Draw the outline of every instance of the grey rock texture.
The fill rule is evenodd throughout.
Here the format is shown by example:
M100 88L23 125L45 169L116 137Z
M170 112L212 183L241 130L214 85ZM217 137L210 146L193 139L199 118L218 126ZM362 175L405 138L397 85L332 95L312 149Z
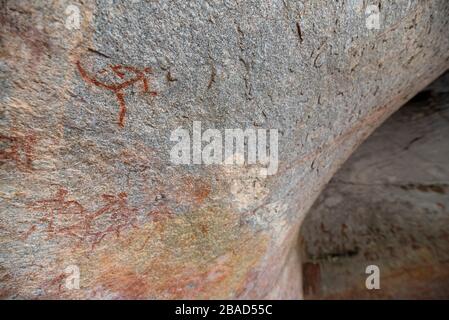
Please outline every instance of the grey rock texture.
M0 11L1 38L0 55L1 152L0 221L0 297L14 298L302 298L299 258L295 246L302 218L329 179L350 154L383 120L449 67L449 4L444 0L420 1L372 1L381 10L380 30L366 28L365 5L355 1L69 1L2 1ZM174 165L170 160L170 133L180 126L190 130L194 121L201 121L203 128L254 128L279 129L279 169L277 174L263 178L253 175L254 166ZM80 272L80 289L70 290L65 286L67 266L76 265ZM80 28L73 28L74 10L74 5L80 13Z
M307 215L300 232L303 251L305 298L337 299L348 298L449 299L449 143L449 74L446 73L393 115L362 144L332 179ZM368 276L365 272L368 265L379 266L380 290L367 290L365 283Z

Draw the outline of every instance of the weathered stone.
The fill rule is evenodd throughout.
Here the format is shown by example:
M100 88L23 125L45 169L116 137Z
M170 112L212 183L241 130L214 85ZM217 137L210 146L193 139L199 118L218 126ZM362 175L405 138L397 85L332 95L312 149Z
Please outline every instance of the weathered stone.
M1 1L1 45L0 50L2 130L0 291L5 298L301 298L301 275L296 245L299 226L305 214L327 181L364 138L394 111L449 67L448 4L446 0L375 2L381 9L381 30L366 29L364 8L351 1L135 1ZM204 128L279 129L279 171L265 178L252 175L253 166L235 167L216 165L178 166L170 162L171 132L180 126L191 130L193 121L201 121ZM74 265L80 268L80 290L69 290L65 285L67 267ZM80 29L76 29L75 8L81 13Z
M449 298L449 145L449 73L445 74L391 117L364 142L337 173L309 212L301 228L301 241L303 248L305 298L338 299L346 298L443 299ZM372 264L379 268L380 290L367 290L365 283L368 276L365 269Z

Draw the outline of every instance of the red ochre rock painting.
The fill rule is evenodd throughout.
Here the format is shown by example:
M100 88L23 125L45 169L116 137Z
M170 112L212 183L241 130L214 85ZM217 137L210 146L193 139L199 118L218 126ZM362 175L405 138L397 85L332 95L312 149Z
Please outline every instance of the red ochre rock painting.
M101 197L104 204L98 209L93 211L89 211L77 201L67 199L68 191L62 188L57 191L55 196L49 199L40 200L30 203L28 207L31 211L43 213L39 220L46 226L45 230L49 237L60 236L72 237L82 242L86 242L92 245L92 249L104 239L108 234L115 234L118 238L121 232L128 228L137 228L136 224L137 216L137 209L129 206L127 202L127 195L124 191L116 195L103 194ZM38 228L34 224L25 234L24 238L28 238Z
M138 82L142 81L143 93L149 92L151 96L156 96L157 92L153 91L149 91L149 86L146 74L151 74L152 72L151 68L147 67L142 70L131 66L118 65L109 65L110 70L112 70L113 74L124 82L119 83L107 83L103 82L96 77L91 75L84 69L79 61L77 61L76 65L83 79L87 82L104 89L111 90L115 94L120 107L118 123L120 127L124 127L124 120L126 112L126 105L124 95L124 89ZM100 75L105 73L109 70L106 68L97 72L96 75ZM128 75L131 74L131 78L127 79L126 75Z
M36 142L36 138L34 134L29 134L21 136L17 135L6 135L0 134L0 140L2 147L0 150L0 162L5 162L10 161L14 162L19 169L24 170L31 170L32 168L33 155L34 151L34 146Z

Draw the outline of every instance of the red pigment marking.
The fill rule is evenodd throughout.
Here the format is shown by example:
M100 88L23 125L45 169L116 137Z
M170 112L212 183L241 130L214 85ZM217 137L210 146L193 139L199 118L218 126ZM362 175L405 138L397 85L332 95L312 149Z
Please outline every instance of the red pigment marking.
M89 215L88 224L88 229L90 230L95 229L95 232L89 232L93 239L92 240L92 248L99 244L105 236L111 233L115 233L117 237L120 237L120 232L124 229L128 227L136 228L135 221L136 223L136 216L137 208L129 208L127 202L127 195L124 191L116 196L112 195L102 195L103 201L107 203L102 207Z
M7 145L0 150L0 161L12 161L16 164L18 168L26 170L32 170L32 165L34 149L34 145L36 141L36 137L34 135L30 134L23 136L24 137L14 135L8 136L0 134L0 143Z
M119 119L118 123L120 127L124 127L124 121L126 110L126 105L124 97L124 89L134 84L134 83L142 81L143 93L148 92L149 88L148 81L144 73L151 74L152 72L151 68L144 68L142 71L134 67L119 65L109 65L109 67L116 76L125 81L121 83L105 83L99 80L94 76L89 75L85 69L81 65L79 61L76 63L80 73L84 80L98 87L113 91L116 96L120 108L119 113ZM129 79L125 80L126 72L135 75ZM96 73L98 74L102 74L106 73L107 69L103 69ZM149 95L156 96L157 92L151 90Z
M72 236L81 239L84 233L85 229L83 225L83 221L86 217L86 213L84 207L76 201L66 199L68 192L67 190L61 188L56 193L55 197L34 202L30 206L33 211L43 212L43 216L39 220L47 225L46 230L50 237L56 235L62 235ZM79 221L74 223L65 223L64 219L71 221L75 219Z
M47 284L48 287L52 287L56 285L58 285L58 292L61 292L62 286L62 282L66 277L67 276L63 273L62 273L57 276L49 280Z
M169 208L165 205L163 205L163 206L151 211L146 213L148 217L151 217L154 222L159 222L164 220L165 218L170 217L173 215L173 214Z
M34 224L30 229L29 227L29 231L28 229L23 236L23 240L26 240L29 236L32 233L36 230L36 226Z
M123 192L116 195L118 196L103 194L102 199L105 204L93 212L89 212L77 201L65 199L69 191L61 188L57 192L53 198L41 200L31 203L30 209L36 212L43 212L43 216L39 220L46 223L46 232L51 236L65 236L74 237L82 242L85 241L92 244L92 249L104 239L109 234L115 234L118 238L122 230L128 227L135 227L137 209L129 207L127 201L127 194ZM34 225L26 232L26 238L37 229Z

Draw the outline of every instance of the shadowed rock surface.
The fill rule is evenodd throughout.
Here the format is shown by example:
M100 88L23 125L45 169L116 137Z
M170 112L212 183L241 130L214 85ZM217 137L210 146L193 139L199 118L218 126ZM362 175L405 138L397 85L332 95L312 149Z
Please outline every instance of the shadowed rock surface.
M332 179L308 214L301 228L304 262L304 286L306 298L337 299L346 298L449 299L449 81L449 74L446 73L393 115L362 144ZM377 265L380 270L380 290L367 290L365 285L367 265Z

